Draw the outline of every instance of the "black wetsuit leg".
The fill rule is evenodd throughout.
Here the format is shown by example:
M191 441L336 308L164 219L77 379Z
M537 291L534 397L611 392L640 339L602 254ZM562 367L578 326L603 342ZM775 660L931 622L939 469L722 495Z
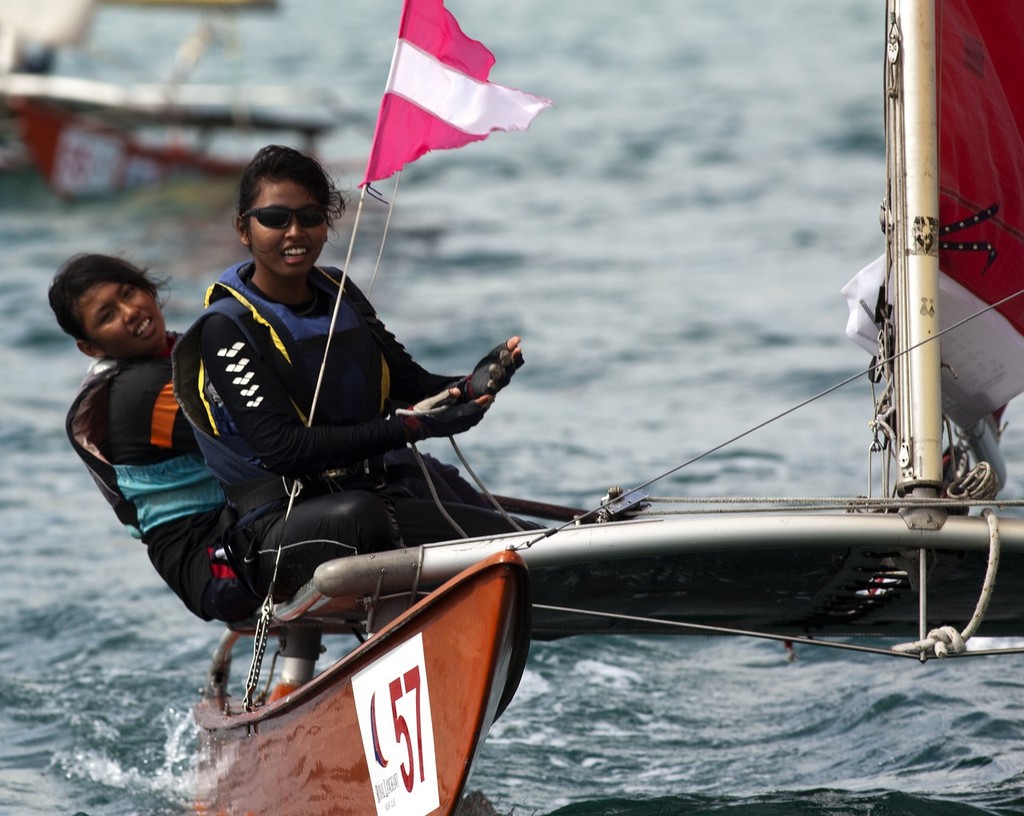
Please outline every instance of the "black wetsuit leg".
M442 514L432 500L412 497L392 496L395 517L401 530L403 543L407 546L417 546L423 544L460 538L463 537ZM467 536L474 537L516 532L516 530L503 515L496 511L459 503L445 503L444 508ZM540 525L517 518L516 522L524 529L538 529Z
M283 509L258 519L253 525L233 536L232 547L235 562L256 591L265 595L274 572L278 548L281 552L275 585L275 597L279 599L290 596L311 579L318 564L343 556L382 551L400 546L401 539L388 500L377 494L360 490L348 490L304 500L295 504L287 518ZM240 544L247 552L238 552Z

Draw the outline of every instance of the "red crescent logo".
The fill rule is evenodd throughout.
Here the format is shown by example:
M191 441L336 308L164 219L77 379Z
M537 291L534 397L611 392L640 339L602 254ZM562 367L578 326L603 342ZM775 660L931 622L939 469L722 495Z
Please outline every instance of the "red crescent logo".
M383 768L387 767L388 762L383 756L378 736L375 712L375 699L376 695L374 691L371 697L370 709L371 729L372 742L375 758L378 764Z

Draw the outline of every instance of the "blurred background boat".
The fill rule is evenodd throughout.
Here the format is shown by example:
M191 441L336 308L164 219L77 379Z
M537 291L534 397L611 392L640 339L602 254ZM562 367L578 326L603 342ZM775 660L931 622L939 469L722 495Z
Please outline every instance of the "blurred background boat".
M252 150L230 149L221 136L258 133L263 141L278 133L299 138L304 148L315 152L319 138L343 122L341 103L324 92L307 92L288 86L194 83L188 77L209 49L231 48L236 15L243 12L276 13L275 0L55 0L8 0L0 9L0 169L11 171L30 169L40 174L57 195L66 198L107 194L156 183L182 175L235 176ZM175 50L165 76L154 81L130 81L122 66L113 79L87 75L97 69L88 62L110 61L111 55L90 54L83 71L62 73L62 56L70 52L88 53L91 32L101 5L134 6L144 15L154 8L178 7L196 17L196 26ZM158 72L158 54L145 70Z

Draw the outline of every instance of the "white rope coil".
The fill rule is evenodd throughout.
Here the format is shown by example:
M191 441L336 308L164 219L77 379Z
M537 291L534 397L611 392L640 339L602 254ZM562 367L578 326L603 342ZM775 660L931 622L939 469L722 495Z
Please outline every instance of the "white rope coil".
M989 558L984 583L973 616L962 633L952 626L945 626L930 630L924 639L894 646L893 651L902 653L919 654L924 658L930 654L942 659L950 654L963 654L966 650L967 641L975 634L983 619L994 589L999 564L1001 545L998 528L998 518L993 511L987 509L982 512L988 523L990 538Z

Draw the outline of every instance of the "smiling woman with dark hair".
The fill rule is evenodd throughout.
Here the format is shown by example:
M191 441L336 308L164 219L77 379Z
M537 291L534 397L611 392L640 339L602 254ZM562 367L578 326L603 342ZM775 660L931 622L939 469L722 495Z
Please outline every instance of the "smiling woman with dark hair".
M190 426L181 414L171 387L171 350L178 336L167 331L158 296L163 283L124 259L98 254L81 254L68 260L55 277L49 291L49 303L63 331L72 336L81 352L96 359L68 413L66 428L69 439L122 523L147 545L149 556L156 570L193 613L204 619L238 620L248 616L259 603L236 577L220 543L224 495L219 483L206 468Z
M238 517L228 544L242 575L256 592L288 597L310 579L317 565L332 558L460 537L509 532L528 525L454 495L440 506L397 476L391 461L413 441L462 433L477 424L523 360L518 337L511 338L484 357L469 376L431 374L419 365L382 323L368 299L341 270L316 265L331 226L344 210L344 201L318 161L292 148L273 145L259 151L241 177L235 228L252 259L230 267L210 289L207 309L175 349L175 384L180 401L194 425L211 470L220 477Z

